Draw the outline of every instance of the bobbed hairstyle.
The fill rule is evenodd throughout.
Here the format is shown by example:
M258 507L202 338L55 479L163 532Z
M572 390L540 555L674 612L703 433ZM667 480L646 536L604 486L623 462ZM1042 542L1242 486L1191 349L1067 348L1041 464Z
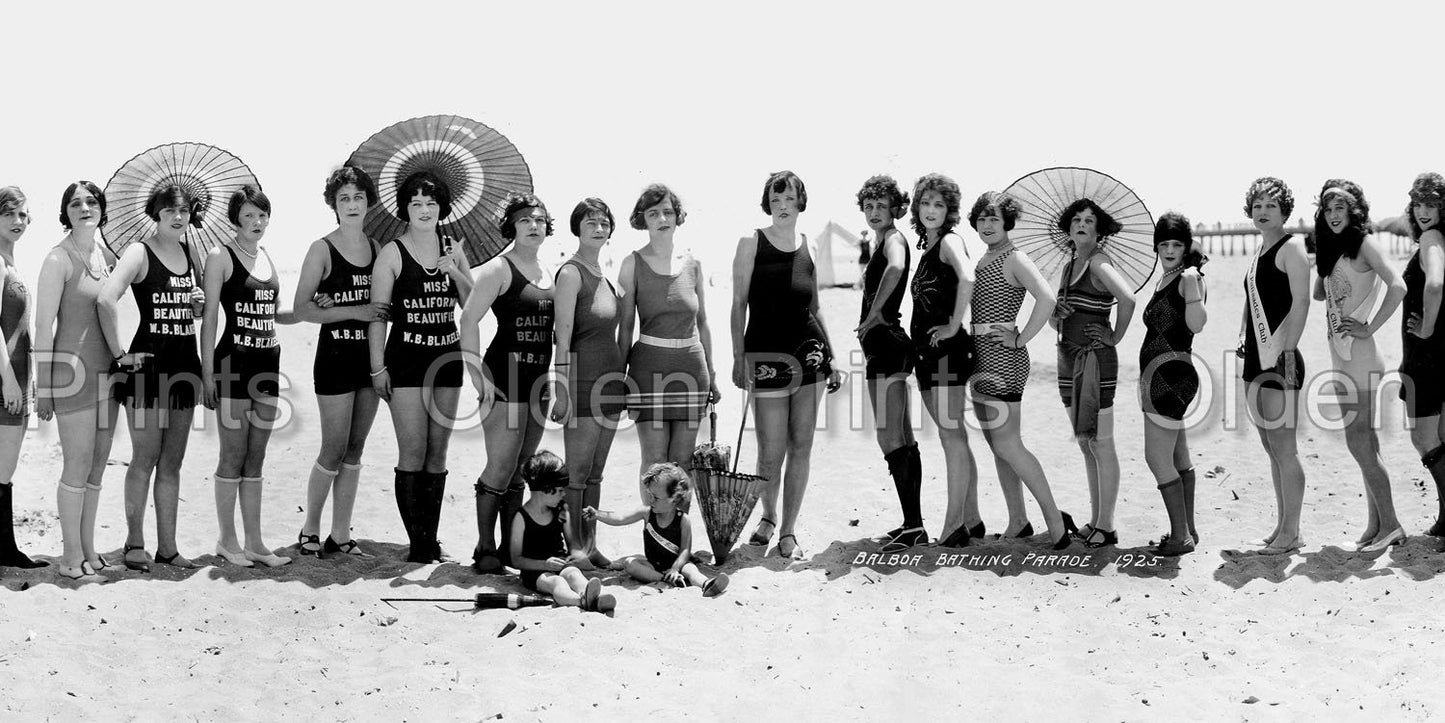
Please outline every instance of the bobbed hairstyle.
M596 214L604 216L609 226L608 237L609 239L615 226L615 219L608 205L600 199L595 197L588 197L578 203L572 212L569 223L569 227L573 235L580 238L581 224L591 215Z
M168 183L156 187L149 196L145 205L145 213L152 221L159 222L159 211L168 208L187 208L190 212L190 225L199 229L203 224L203 216L208 206L209 198L195 197L180 184Z
M691 486L688 474L678 465L672 462L663 462L652 465L642 477L642 481L645 486L650 486L656 483L663 484L663 493L681 508L686 508L688 498L691 492Z
M970 226L976 228L977 220L985 215L996 215L1002 218L1005 230L1010 232L1014 229L1021 210L1019 203L1013 198L1002 192L989 191L982 194L977 198L969 212L967 218Z
M101 210L101 217L97 226L103 227L108 221L106 209L106 199L102 189L92 182L87 180L78 180L68 185L62 196L60 207L59 217L62 227L69 231L72 227L67 212L68 205L79 190L84 189L94 197Z
M1355 259L1366 236L1374 230L1369 215L1369 205L1360 186L1346 179L1329 179L1322 186L1314 219L1314 236L1316 252L1316 271L1322 277L1328 277L1340 256ZM1338 235L1331 229L1325 217L1329 204L1335 200L1342 200L1347 207L1348 224Z
M772 173L765 184L762 192L760 207L765 214L771 215L772 211L769 196L773 193L783 193L790 185L798 195L797 211L801 212L807 209L807 193L803 181L789 169Z
M1245 198L1244 212L1247 217L1252 217L1252 206L1257 197L1263 195L1274 199L1279 205L1286 221L1291 215L1294 208L1294 196L1288 185L1282 180L1274 177L1265 176L1256 179L1247 190Z
M1419 174L1414 180L1409 193L1410 201L1406 208L1405 213L1407 217L1412 239L1418 242L1424 231L1418 224L1413 211L1413 206L1417 204L1426 204L1433 205L1438 209L1445 209L1445 177L1435 172L1427 172Z
M516 229L514 221L515 215L529 208L536 208L542 211L545 219L545 236L552 236L554 229L553 219L543 202L535 195L531 193L514 193L508 195L502 205L498 220L500 231L503 237L509 240L514 240L516 236Z
M374 206L381 201L374 181L366 171L353 166L344 166L332 172L325 183L323 195L326 204L334 211L336 206L336 197L342 187L349 184L354 185L366 195L368 206Z
M947 176L936 173L931 173L919 178L913 189L910 207L911 225L918 237L918 248L926 247L927 231L920 218L919 205L924 194L930 192L938 192L945 202L947 210L945 221L939 232L940 237L952 232L961 220L961 190L957 183Z
M1196 247L1191 224L1188 218L1182 214L1174 211L1168 211L1161 215L1155 224L1153 236L1153 245L1157 253L1158 246L1163 242L1173 240L1183 242L1185 249L1184 266L1199 269L1208 261L1208 257Z
M655 183L647 186L640 195L635 204L629 219L630 226L636 230L646 230L645 211L669 199L676 214L676 225L680 226L685 223L686 213L678 196L667 185Z
M228 201L227 210L227 218L233 225L240 226L240 214L243 206L248 203L256 207L269 216L272 211L271 203L266 195L262 192L260 188L254 185L247 184L232 193Z
M1123 229L1123 225L1116 220L1106 211L1090 198L1082 198L1074 201L1060 214L1057 225L1058 229L1066 235L1070 233L1071 225L1074 218L1085 210L1091 211L1095 217L1097 234L1100 241L1118 233Z
M865 200L872 199L881 200L887 202L893 219L901 219L907 211L909 204L909 195L900 189L895 179L887 175L875 175L866 180L856 195L858 207L862 211Z
M522 468L522 476L529 490L534 492L564 488L569 484L569 476L565 463L559 456L549 450L540 450L525 461Z
M23 207L27 204L27 198L18 186L6 186L0 189L0 216Z
M448 217L451 211L452 195L450 188L440 178L430 171L418 171L408 176L398 188L396 195L397 217L404 222L410 222L408 204L418 194L432 198L439 206L438 222Z

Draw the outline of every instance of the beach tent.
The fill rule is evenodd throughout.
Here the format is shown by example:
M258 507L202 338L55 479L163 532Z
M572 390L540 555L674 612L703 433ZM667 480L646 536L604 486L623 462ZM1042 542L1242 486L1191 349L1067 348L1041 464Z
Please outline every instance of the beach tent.
M838 286L854 286L859 279L859 235L847 230L837 223L830 220L821 231L813 237L810 250L815 261L818 284L820 288Z

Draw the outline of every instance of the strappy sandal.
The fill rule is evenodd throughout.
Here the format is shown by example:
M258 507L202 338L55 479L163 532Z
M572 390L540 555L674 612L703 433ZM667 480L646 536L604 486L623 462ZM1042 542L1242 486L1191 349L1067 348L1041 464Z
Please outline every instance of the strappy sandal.
M97 554L95 561L86 560L86 562L91 564L91 568L97 573L102 570L110 569L115 566L110 563L101 555Z
M781 557L795 561L799 561L804 559L805 555L795 535L791 533L779 537L778 553ZM786 553L783 550L783 541L790 538L793 540L793 551Z
M307 534L301 531L298 535L298 552L303 555L320 557L323 551L323 547L318 534Z
M771 540L773 531L776 529L776 523L772 520L763 516L759 521L759 528L765 523L769 528L769 533L766 535L761 534L760 530L756 528L749 539L748 544L758 546L767 546Z
M353 556L359 559L369 559L375 556L362 550L353 538L344 543L337 544L329 534L322 547L323 552L328 555L337 554L343 554Z
M151 572L151 561L148 559L137 561L130 559L128 554L134 551L139 551L149 556L145 549L144 545L138 546L132 546L127 544L124 546L123 559L124 566L128 569L143 573L147 573Z
M1084 547L1091 549L1095 549L1110 545L1117 545L1118 541L1116 531L1104 530L1100 528L1091 528L1090 534L1083 538Z

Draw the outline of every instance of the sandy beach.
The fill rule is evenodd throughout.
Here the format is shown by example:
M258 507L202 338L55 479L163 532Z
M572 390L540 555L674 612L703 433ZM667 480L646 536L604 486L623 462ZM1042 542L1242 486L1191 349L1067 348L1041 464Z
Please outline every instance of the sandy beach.
M1211 323L1195 343L1200 356L1232 364L1212 371L1216 403L1190 439L1199 481L1200 551L1177 561L1149 556L1146 544L1166 528L1163 508L1144 464L1136 392L1139 325L1123 345L1116 433L1123 472L1118 547L1050 553L1037 538L879 557L870 538L897 524L897 502L862 409L856 376L830 401L798 534L809 558L791 565L757 547L741 546L724 567L733 584L721 598L639 585L614 572L603 584L620 602L613 617L554 608L472 612L466 603L382 603L382 597L466 597L480 591L523 591L516 576L478 576L462 563L422 566L400 562L405 540L391 493L394 435L383 407L368 447L354 533L375 560L297 560L275 570L237 569L210 555L217 534L210 478L216 459L215 430L194 431L184 469L178 540L182 551L207 566L189 572L159 565L150 576L111 568L102 583L59 583L53 569L0 571L0 673L7 681L0 717L18 720L286 718L507 720L616 719L652 714L722 720L872 720L910 717L1149 719L1176 716L1247 720L1330 718L1425 720L1445 714L1433 671L1444 658L1430 643L1445 631L1432 602L1445 562L1440 541L1420 535L1378 557L1345 553L1338 544L1355 538L1364 520L1363 487L1340 434L1310 424L1299 431L1308 484L1303 517L1306 550L1292 557L1260 557L1239 551L1271 528L1274 510L1265 456L1241 409L1234 429L1224 422L1233 358L1246 256L1209 264ZM270 545L294 556L305 482L319 439L309 380L315 329L301 325L281 332L294 418L272 441L267 469L265 531ZM1024 400L1025 440L1041 459L1062 509L1088 515L1081 460L1057 398L1052 333L1032 342L1033 376ZM54 498L61 457L53 425L41 425L28 435L14 487L21 548L51 561L61 550ZM486 455L474 420L454 438L441 534L443 549L464 562L476 538L471 485ZM1434 516L1435 493L1409 444L1396 400L1384 409L1381 440L1405 531L1422 532ZM121 495L129 442L123 432L116 441L96 535L106 558L118 562L124 533ZM639 454L634 433L617 436L604 489L604 506L621 507L633 499ZM825 315L841 359L852 359L858 291L824 290ZM945 506L941 450L924 422L925 519L936 537ZM985 521L997 533L1006 521L991 458L980 434L973 434ZM1327 364L1321 313L1315 308L1301 346L1312 372ZM640 528L602 528L600 545L610 556L640 552ZM740 396L732 389L719 409L721 438L736 435ZM1380 335L1388 366L1399 360L1398 320ZM726 288L710 296L713 318L726 320ZM726 339L714 321L720 371L727 373ZM549 429L543 447L561 451L561 432ZM750 431L741 450L746 469L756 449ZM702 523L694 514L695 547L706 547ZM1042 519L1030 499L1031 520L1042 533Z

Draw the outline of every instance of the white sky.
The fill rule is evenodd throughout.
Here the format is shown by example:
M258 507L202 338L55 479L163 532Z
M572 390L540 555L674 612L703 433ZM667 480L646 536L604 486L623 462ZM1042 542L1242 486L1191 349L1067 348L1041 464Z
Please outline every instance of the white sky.
M1089 165L1133 186L1155 214L1173 207L1197 221L1241 221L1242 192L1256 175L1280 175L1294 187L1303 215L1325 177L1344 176L1363 184L1379 218L1400 213L1411 178L1423 169L1441 170L1445 16L1441 3L993 3L787 3L777 2L679 3L435 3L413 2L45 3L29 0L3 10L7 87L0 183L21 185L36 219L17 256L28 276L58 237L57 204L66 183L80 176L103 184L123 162L150 146L181 139L208 142L234 152L256 172L275 206L266 244L283 267L298 265L307 243L333 227L320 195L325 176L373 132L404 118L443 112L473 117L503 132L528 158L539 195L563 218L583 196L600 195L624 217L645 182L661 180L678 190L691 215L680 236L722 272L738 236L766 220L756 206L767 173L790 167L807 181L811 202L801 228L815 233L832 217L851 229L863 227L852 196L866 176L887 171L907 184L924 172L939 170L959 180L967 199L1046 165ZM624 225L615 238L623 250L644 240ZM574 242L563 226L554 239L569 251Z

